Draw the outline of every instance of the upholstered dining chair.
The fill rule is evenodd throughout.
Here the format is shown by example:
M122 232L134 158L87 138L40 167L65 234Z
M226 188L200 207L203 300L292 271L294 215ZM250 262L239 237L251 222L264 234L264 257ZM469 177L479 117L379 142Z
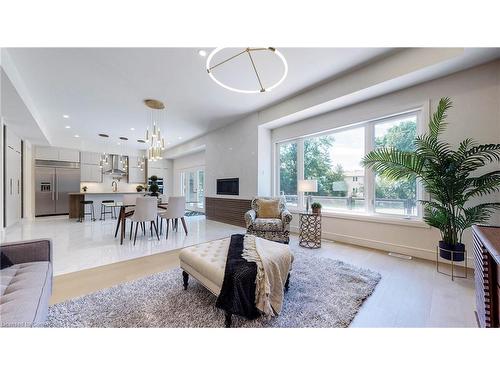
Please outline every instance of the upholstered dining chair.
M138 198L138 195L134 194L124 194L122 204L125 206L132 205L132 207L125 207L125 219L130 219L134 212L135 208L133 207L136 203L136 199ZM131 223L130 240L132 236L132 227L133 223Z
M289 244L290 223L293 217L286 207L285 201L283 197L255 197L251 203L251 209L245 213L245 220L248 234L252 234L269 240Z
M159 213L161 219L160 228L162 227L163 219L166 219L166 238L168 238L169 230L169 226L170 220L172 223L172 230L178 226L174 222L176 223L179 218L181 221L186 235L188 234L187 227L184 216L185 212L185 197L181 196L173 196L169 197L167 209L163 212ZM160 233L162 232L161 228Z
M134 212L130 218L131 222L131 232L135 222L136 224L134 238L134 244L135 246L139 223L141 223L143 230L145 227L145 223L150 221L150 224L155 231L156 235L159 241L158 229L155 222L158 214L158 201L156 197L137 197Z

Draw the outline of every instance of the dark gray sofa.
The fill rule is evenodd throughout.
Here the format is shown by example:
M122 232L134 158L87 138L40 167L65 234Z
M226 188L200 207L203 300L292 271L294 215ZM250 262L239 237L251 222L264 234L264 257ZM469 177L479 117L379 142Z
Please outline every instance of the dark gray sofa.
M30 327L42 324L47 318L49 301L52 291L53 268L52 263L52 242L46 239L6 243L0 245L0 250L14 265L0 270L0 327Z

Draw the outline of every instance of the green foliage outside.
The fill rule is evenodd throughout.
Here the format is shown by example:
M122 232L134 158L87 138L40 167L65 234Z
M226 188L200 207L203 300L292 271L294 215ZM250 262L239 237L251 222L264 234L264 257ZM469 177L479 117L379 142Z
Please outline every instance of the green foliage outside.
M375 147L388 148L393 148L404 151L410 151L414 150L414 140L416 136L416 125L415 121L405 121L389 129L383 137L375 137ZM416 201L416 179L413 177L392 181L383 177L377 177L375 190L376 198L395 199L411 199Z
M334 142L334 136L323 136L309 139L304 142L304 177L307 179L318 179L318 192L312 195L327 196L346 196L346 192L333 191L333 183L337 181L344 181L344 171L341 165L332 166L332 163L329 151ZM297 195L297 147L296 143L282 144L280 150L280 189L287 195Z

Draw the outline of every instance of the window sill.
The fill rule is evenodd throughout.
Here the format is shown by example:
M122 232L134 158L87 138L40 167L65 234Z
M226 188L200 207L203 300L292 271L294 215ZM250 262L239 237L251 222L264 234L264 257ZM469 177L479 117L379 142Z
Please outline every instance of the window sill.
M430 226L424 222L421 218L416 218L394 217L378 214L355 213L353 212L344 212L322 211L321 215L324 217L358 221L371 222L386 224L406 226L416 227L423 228L430 228ZM303 210L299 210L295 208L289 208L289 211L293 214L298 214L304 212Z

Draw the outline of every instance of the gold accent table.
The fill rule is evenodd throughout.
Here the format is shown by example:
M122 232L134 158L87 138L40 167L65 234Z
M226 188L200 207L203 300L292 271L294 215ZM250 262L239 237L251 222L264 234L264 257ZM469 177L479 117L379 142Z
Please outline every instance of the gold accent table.
M299 236L299 245L306 248L313 249L317 249L321 247L321 214L306 213L304 212L299 214L300 229Z

